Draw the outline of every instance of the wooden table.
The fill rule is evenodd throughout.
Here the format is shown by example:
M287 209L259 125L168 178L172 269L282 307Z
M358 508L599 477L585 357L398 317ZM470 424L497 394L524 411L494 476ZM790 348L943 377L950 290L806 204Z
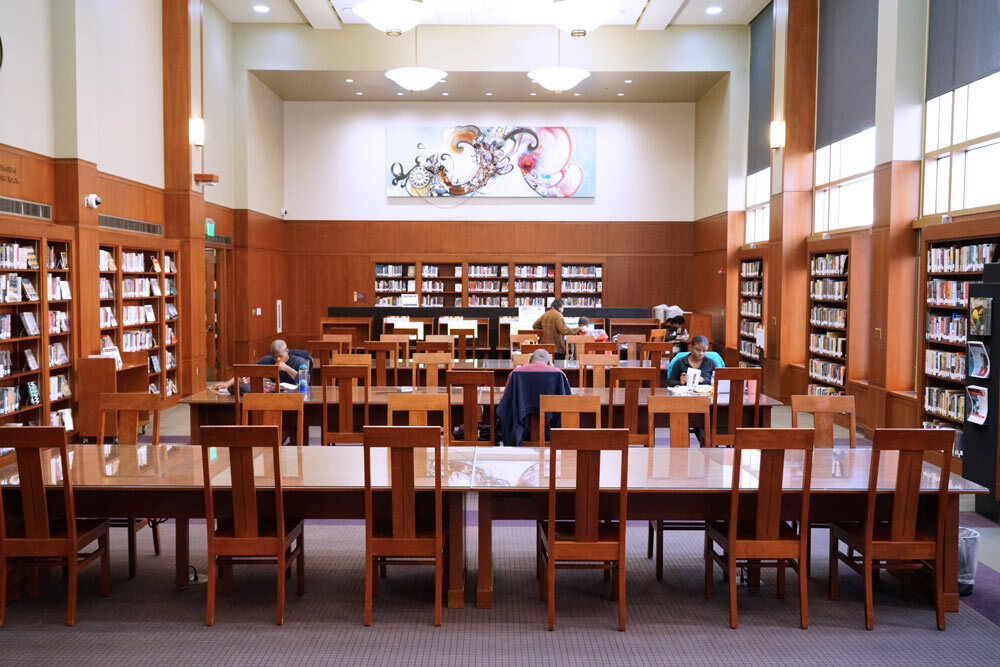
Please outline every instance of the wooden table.
M189 559L188 519L205 517L200 448L183 445L138 446L72 445L69 452L78 515L95 517L150 516L177 518L177 586L186 586ZM493 519L542 519L548 483L547 451L534 448L446 447L443 482L450 544L448 607L464 606L464 494L479 493L479 563L476 604L489 608L493 599L491 541ZM634 448L629 451L628 519L710 520L727 518L732 449ZM285 448L281 450L286 513L290 516L308 518L363 518L363 449L356 446ZM810 517L814 522L863 517L870 449L815 450ZM958 610L957 580L958 510L960 493L986 493L988 489L952 474L945 527L947 544L944 564L946 608ZM211 464L218 511L228 512L229 467L223 452ZM606 451L602 457L601 486L612 496L618 485L620 454ZM53 486L49 511L58 512L61 489L58 456L42 462L45 482ZM432 491L432 451L416 452L415 487ZM6 507L17 508L16 465L0 467L0 485ZM940 469L925 462L922 483L928 510L932 516ZM572 489L576 457L565 452L557 461L557 488ZM388 489L386 452L382 449L373 456L373 487ZM741 488L755 489L758 473L756 457L744 455ZM895 454L884 455L879 475L881 488L894 487ZM791 453L786 464L785 489L800 488L801 465ZM268 495L269 459L261 453L256 466L262 495ZM783 512L797 519L797 500L789 493ZM570 510L571 499L568 493L560 502L560 512ZM887 515L889 497L887 492L877 511ZM751 513L753 503L740 503ZM263 507L274 506L265 497Z

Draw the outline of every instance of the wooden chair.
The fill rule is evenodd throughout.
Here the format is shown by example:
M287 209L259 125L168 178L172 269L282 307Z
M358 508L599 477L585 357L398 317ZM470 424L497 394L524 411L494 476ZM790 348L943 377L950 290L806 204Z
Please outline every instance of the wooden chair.
M442 368L446 371L452 369L452 354L449 352L437 352L435 353L414 353L412 364L412 386L439 387L439 372ZM418 378L421 366L424 368L424 382L422 386L418 382Z
M423 339L424 342L445 343L452 344L454 343L454 339L451 335L447 334L426 334Z
M416 353L442 353L447 354L450 359L454 357L454 344L452 340L442 341L424 340L416 342Z
M463 398L463 414L464 440L451 440L451 445L460 446L479 446L478 425L481 417L489 424L490 432L489 445L495 445L495 413L496 409L495 394L495 379L494 372L490 370L476 371L456 371L450 370L445 373L447 396L451 397L453 389L457 388L461 389ZM478 395L480 387L489 387L489 417L479 408Z
M469 357L468 352L474 347L476 334L476 329L451 329L450 334L453 338L455 349L457 352L457 358L461 361L467 361Z
M241 379L249 378L250 393L263 393L265 389L265 380L270 380L274 385L274 391L281 393L280 376L280 369L275 365L241 364L233 364L234 379L233 388L236 408L235 419L236 426L242 423L242 398Z
M393 343L397 344L399 354L398 358L407 361L410 359L410 340L409 335L405 334L390 333L388 334L383 334L380 338L381 342Z
M594 341L594 336L590 335L567 335L566 338L567 349L571 354L566 358L577 359L586 352L586 346Z
M310 354L318 365L327 365L333 362L329 361L334 354L351 354L353 350L350 343L351 337L346 335L338 335L329 337L340 339L331 341L317 341L310 343Z
M439 413L441 417L441 424L444 434L444 442L446 446L450 444L451 437L450 424L451 408L449 395L443 393L437 394L413 394L395 393L387 395L387 425L394 427L396 415L405 413L407 426L428 426L431 413Z
M528 343L537 343L539 340L539 333L520 333L518 334L510 334L509 340L510 344L510 352L512 355L517 352L524 352L521 349L521 345Z
M296 422L295 433L295 445L303 447L304 429L304 404L305 394L288 392L280 394L248 394L243 397L242 425L274 425L282 429L282 441L284 441L284 413L294 413Z
M640 358L640 346L647 341L647 336L642 334L619 334L615 342L620 345L624 344L626 347L628 361L638 361Z
M445 539L442 520L442 459L441 432L438 427L418 426L401 427L387 426L365 426L364 439L365 570L364 624L370 626L377 578L374 568L392 564L433 564L435 568L435 599L434 622L437 627L441 625ZM434 449L434 517L432 526L418 520L414 475L416 466L414 450L419 447ZM376 514L372 488L371 451L373 447L388 448L389 479L391 487L391 514L385 518L383 511Z
M619 366L619 356L611 354L592 354L588 353L581 356L579 363L579 387L605 388L606 384L607 368ZM588 367L591 369L590 383L586 383Z
M351 343L350 344L353 349L357 344L358 330L352 327L339 327L327 326L322 330L320 340L325 341L329 341L342 340L334 337L347 335L351 337Z
M285 578L294 558L296 565L296 592L300 597L304 592L304 558L303 521L294 519L287 526L284 511L281 465L280 429L274 426L202 426L200 434L207 532L208 583L207 590L206 625L214 624L217 569L222 567L225 578L225 594L232 593L232 565L237 564L277 564L277 625L283 625L285 601ZM211 448L228 450L232 505L232 516L216 516L210 459ZM270 466L273 473L273 517L269 516L258 498L254 467L254 448L271 449L270 462L265 458L265 468Z
M639 431L639 391L644 385L649 389L651 398L660 382L660 370L656 368L627 368L611 367L610 372L610 377L607 424L610 428L614 426L612 419L614 403L614 392L620 385L624 390L624 427L629 431L629 445L653 446L653 431L643 435Z
M800 508L797 519L799 527L808 525L814 429L754 429L738 428L735 433L728 521L707 521L705 539L705 598L712 598L714 563L718 563L728 577L731 629L738 626L736 590L738 582L737 566L750 567L753 588L759 580L759 569L764 566L777 568L777 597L783 600L785 589L785 568L790 567L798 573L800 605L800 626L808 629L807 579L803 567L806 557L806 530L797 530L791 522L782 519L783 475L787 451L803 451L802 486L793 492L798 495ZM754 519L739 520L740 479L743 472L742 457L744 450L760 450L760 458ZM716 543L723 549L721 555L715 551Z
M854 395L824 396L802 395L792 395L791 400L791 420L793 428L798 427L798 421L799 413L810 413L813 418L813 427L816 433L815 448L832 448L834 444L834 426L837 419L847 420L846 428L849 432L849 447L856 448L857 442L856 411Z
M612 354L617 356L619 352L619 347L617 343L609 341L603 341L599 342L588 343L586 346L587 354Z
M760 407L762 372L760 368L724 368L715 368L713 375L713 397L711 426L714 430L712 438L716 446L734 446L736 429L744 426L744 409L748 404L744 402L747 398L746 390L752 381L755 386L751 388L753 398L752 407L752 426L756 428L760 423L761 412ZM718 414L719 404L719 385L721 381L729 381L729 400L726 431L722 433L718 432L719 424Z
M353 395L355 386L364 386L364 402L362 427L369 424L369 415L371 380L370 367L364 366L322 366L321 370L322 414L322 444L357 444L362 442L362 433L355 430L354 407ZM337 431L330 430L329 415L331 397L329 390L332 384L337 386Z
M513 366L515 367L523 365L530 363L530 359L531 355L527 353L512 353L511 356Z
M705 438L704 447L712 447L710 421L711 399L707 396L686 396L650 395L647 403L649 440L648 446L653 447L655 443L655 420L657 415L664 414L669 415L669 434L671 447L690 447L691 415L701 415L704 424ZM669 521L660 519L650 521L648 531L647 558L653 558L655 540L656 566L656 581L662 581L663 559L663 543L664 531L705 531L705 521Z
M554 359L555 351L555 345L550 343L523 343L520 347L520 352L530 354L539 349L545 349Z
M405 335L411 342L415 342L417 339L419 329L415 328L407 327L394 327L390 333L392 335Z
M581 428L581 415L588 414L593 416L594 428L601 428L601 401L599 396L571 395L541 395L539 399L539 414L531 417L531 434L533 441L524 445L546 447L547 443L544 427L547 415L560 414L560 428Z
M360 366L366 366L370 368L372 361L370 355L366 353L332 353L329 357L329 363L324 365L337 365Z
M648 342L664 342L666 337L666 329L654 329L649 332Z
M669 363L673 349L673 343L660 342L646 342L641 345L641 361L649 361L651 366L655 368L661 368L664 359Z
M536 561L540 582L540 598L548 601L548 627L550 631L555 629L555 571L557 567L573 568L588 567L612 573L612 598L618 601L618 629L624 632L626 623L625 600L626 595L625 576L628 453L627 431L623 429L573 429L559 428L552 430L548 470L548 519L537 523ZM610 517L600 517L600 464L602 451L617 451L621 456L617 514ZM571 451L576 453L575 466L571 466L564 456L561 476L566 478L575 467L576 476L574 488L574 517L572 521L557 521L556 504L556 459L559 451Z
M107 431L107 420L110 413L114 426L113 430L117 435L118 446L137 446L140 426L149 414L152 418L152 446L159 446L160 424L160 413L163 408L163 401L160 394L136 393L101 393L98 402L98 443L103 445ZM151 528L154 554L160 555L159 519L128 517L120 519L116 518L108 521L111 528L127 528L128 568L128 575L130 579L135 577L137 558L136 533L147 525Z
M383 341L365 341L359 348L372 355L375 361L375 386L392 386L397 385L398 373L399 343ZM389 385L388 378L388 370L391 366L393 373L393 383Z
M110 596L109 524L107 520L77 519L64 427L25 427L0 428L0 447L14 449L19 481L20 505L11 506L9 518L0 493L0 627L4 624L9 581L8 561L15 559L31 562L28 588L29 594L38 595L36 563L40 561L62 561L68 582L66 625L73 626L75 622L79 571L100 557L100 593L103 598ZM63 500L62 517L50 518L47 491L42 471L48 467L48 456L41 452L46 449L57 449L62 479L51 482L61 482ZM82 551L95 541L98 546L93 552Z
M954 434L951 429L876 429L872 446L865 515L862 521L831 523L830 535L829 598L835 601L839 596L839 563L844 562L864 578L865 624L868 631L874 628L873 601L873 569L903 570L903 595L909 594L910 571L922 567L923 562L932 567L934 575L934 598L938 630L945 630L945 611L943 597L944 574L942 566L946 540L944 530ZM938 476L935 529L933 535L918 526L917 521L923 462L926 452L935 452L943 462ZM875 518L878 476L884 452L897 451L896 467L883 472L894 473L891 513L888 519ZM848 549L847 555L839 551L839 542L844 542Z

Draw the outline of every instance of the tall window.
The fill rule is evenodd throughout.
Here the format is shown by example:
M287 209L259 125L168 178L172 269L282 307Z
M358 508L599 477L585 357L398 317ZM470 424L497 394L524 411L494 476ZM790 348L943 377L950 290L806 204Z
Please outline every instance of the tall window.
M763 242L769 240L770 184L770 169L769 167L748 176L746 182L746 207L745 230L745 243Z
M875 128L873 127L818 149L815 155L814 232L822 232L857 226L872 225L874 206Z
M772 109L773 5L769 3L750 23L750 35L751 45L749 71L750 86L746 194L745 243L766 242L769 236L770 162L769 131Z

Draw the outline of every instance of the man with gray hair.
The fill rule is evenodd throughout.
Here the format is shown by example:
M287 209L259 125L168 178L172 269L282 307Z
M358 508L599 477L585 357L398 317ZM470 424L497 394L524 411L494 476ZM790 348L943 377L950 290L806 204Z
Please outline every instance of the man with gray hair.
M513 369L510 375L508 375L506 386L509 386L511 377L514 373L527 372L557 372L565 376L564 372L553 365L550 353L543 348L538 348L532 352L529 358L529 363Z
M256 365L276 365L280 371L280 381L296 385L299 366L304 364L308 367L309 361L300 357L290 355L286 341L277 338L271 343L270 353L256 361ZM212 388L216 391L228 390L234 384L234 379L230 378L227 382L215 384Z

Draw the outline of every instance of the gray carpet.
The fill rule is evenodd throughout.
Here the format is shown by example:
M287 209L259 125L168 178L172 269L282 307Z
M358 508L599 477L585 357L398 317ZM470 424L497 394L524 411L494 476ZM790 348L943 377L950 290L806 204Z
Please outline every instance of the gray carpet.
M391 568L375 603L374 626L366 629L362 623L363 569L363 529L360 525L307 524L306 596L297 599L290 584L283 628L274 624L275 574L271 567L245 566L237 569L235 594L228 599L219 593L215 627L204 626L205 588L197 585L179 593L173 589L173 525L163 525L164 555L153 557L149 530L141 531L139 574L135 580L127 580L123 530L112 530L113 586L110 600L98 596L96 567L82 575L77 626L64 627L65 591L62 579L47 580L39 598L16 600L8 609L6 628L0 629L0 662L7 664L51 664L70 660L86 664L385 664L403 665L490 664L706 664L873 665L992 664L1000 638L1000 629L969 606L947 616L947 632L936 631L932 606L918 596L907 602L895 597L895 585L885 577L876 599L876 631L865 632L859 579L844 567L840 602L826 600L825 549L817 546L810 589L810 630L798 629L797 581L791 572L786 600L774 599L773 573L765 575L761 596L739 593L740 629L729 630L726 591L718 575L715 600L704 600L700 540L695 533L669 533L664 582L655 582L652 561L645 559L646 527L629 527L628 631L618 633L616 609L598 572L562 571L557 574L557 630L546 631L546 605L538 600L534 574L533 529L522 523L495 527L496 605L491 611L474 608L475 529L468 532L467 608L444 611L443 627L433 627L432 569ZM204 571L204 523L192 523L192 562ZM815 531L816 545L825 545L825 532Z

